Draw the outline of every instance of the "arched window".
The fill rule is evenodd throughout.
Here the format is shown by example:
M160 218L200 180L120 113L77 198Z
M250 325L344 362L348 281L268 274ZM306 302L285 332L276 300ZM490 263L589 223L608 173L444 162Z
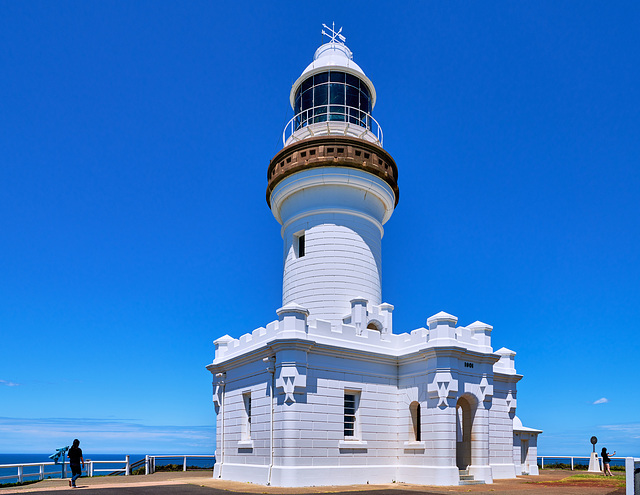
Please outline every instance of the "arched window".
M419 402L414 401L410 404L410 408L412 431L413 441L420 442L421 440L421 410Z

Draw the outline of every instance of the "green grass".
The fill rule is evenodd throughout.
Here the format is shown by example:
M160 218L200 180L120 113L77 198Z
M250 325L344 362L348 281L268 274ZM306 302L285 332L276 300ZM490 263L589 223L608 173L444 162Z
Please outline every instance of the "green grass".
M603 480L601 479L610 480L625 480L625 474L615 474L610 477L605 477L604 475L596 474L576 474L566 479L594 479Z
M35 483L36 483L40 480L28 480L30 481L25 481L21 483L0 483L0 488L5 488L19 486L24 486L29 485Z
M571 475L558 480L544 481L532 481L536 484L551 484L555 485L560 484L568 484L590 486L624 487L626 486L626 478L624 474L615 474L612 476L605 476L601 474L591 474L581 473Z

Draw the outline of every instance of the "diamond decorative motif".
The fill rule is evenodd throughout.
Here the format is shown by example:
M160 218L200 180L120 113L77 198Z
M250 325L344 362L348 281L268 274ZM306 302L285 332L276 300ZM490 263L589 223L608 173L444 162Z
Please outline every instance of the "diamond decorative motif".
M447 406L447 398L455 398L458 391L458 380L454 379L450 373L439 372L435 376L433 382L429 383L427 388L428 398L438 398L438 406Z
M482 400L480 401L489 402L492 400L493 394L493 385L489 384L487 377L482 377L479 387L479 398Z
M221 406L222 400L222 385L218 384L214 384L213 401L214 404L216 408Z
M302 393L306 388L306 374L300 374L296 366L283 366L277 379L276 380L276 387L279 391L280 394L286 394L285 402L290 403L294 403L295 401L294 393Z

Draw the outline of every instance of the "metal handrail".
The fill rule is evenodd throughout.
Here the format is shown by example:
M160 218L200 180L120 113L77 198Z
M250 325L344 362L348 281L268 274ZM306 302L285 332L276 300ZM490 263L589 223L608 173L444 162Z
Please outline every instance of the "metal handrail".
M33 477L38 477L39 480L43 480L45 475L59 474L54 472L45 472L45 466L60 466L61 470L61 474L65 474L64 467L69 465L68 461L57 463L51 461L47 462L23 463L13 464L4 464L0 465L0 469L13 468L17 469L16 475L0 476L0 480L11 479L18 479L18 483L23 483L24 478ZM24 467L34 467L39 466L39 471L36 473L24 473ZM84 469L88 474L88 465Z
M215 459L215 455L188 455L180 454L178 455L147 455L142 459L133 463L130 462L130 456L126 454L125 459L117 460L93 460L87 459L83 470L89 477L93 477L95 473L110 473L107 475L115 475L119 474L130 475L132 468L145 466L145 474L152 474L155 470L155 461L160 458L179 459L183 459L183 471L187 471L187 458L211 458ZM0 469L9 468L16 468L18 473L7 476L0 476L0 480L17 478L19 483L23 482L24 478L31 477L37 477L42 481L46 475L59 474L52 472L45 472L45 466L60 466L62 477L65 477L64 467L68 466L69 462L67 460L57 463L50 461L44 462L9 464L4 464L0 465ZM97 469L95 466L100 464L122 464L125 466L120 469L109 468L105 469ZM24 467L34 467L39 466L39 471L36 473L24 473Z
M287 141L296 131L315 123L334 122L342 122L355 125L366 129L374 134L382 147L383 143L383 134L382 127L372 115L357 108L345 105L335 104L329 104L311 107L300 112L290 119L285 126L283 132L283 146ZM343 113L338 113L328 110L332 107L338 107L346 111ZM345 120L336 119L332 119L331 116L341 116ZM355 119L359 123L351 122L349 119ZM316 110L321 110L321 113L316 113Z
M574 470L574 459L585 459L589 460L591 456L556 456L546 455L542 456L538 455L537 457L541 460L541 468L544 469L544 458L553 459L571 459L571 470ZM610 457L610 459L615 460L624 460L624 457ZM601 461L601 456L597 458Z
M187 471L187 458L214 458L215 460L215 455L186 455L145 455L145 474L152 474L156 472L155 463L156 459L176 459L183 458L183 471Z

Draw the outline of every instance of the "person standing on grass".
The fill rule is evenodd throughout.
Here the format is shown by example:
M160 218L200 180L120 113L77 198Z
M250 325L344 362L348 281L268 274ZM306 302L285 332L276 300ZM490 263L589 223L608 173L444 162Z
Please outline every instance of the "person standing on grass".
M602 462L603 460L604 472L605 476L613 476L610 469L610 463L611 461L606 448L603 447L601 452ZM613 455L611 456L615 456L616 452L614 451Z
M76 486L76 481L81 475L81 469L84 468L84 461L82 451L79 447L80 443L78 439L74 439L72 446L68 451L69 463L72 473L72 477L69 481L69 486L75 488Z

